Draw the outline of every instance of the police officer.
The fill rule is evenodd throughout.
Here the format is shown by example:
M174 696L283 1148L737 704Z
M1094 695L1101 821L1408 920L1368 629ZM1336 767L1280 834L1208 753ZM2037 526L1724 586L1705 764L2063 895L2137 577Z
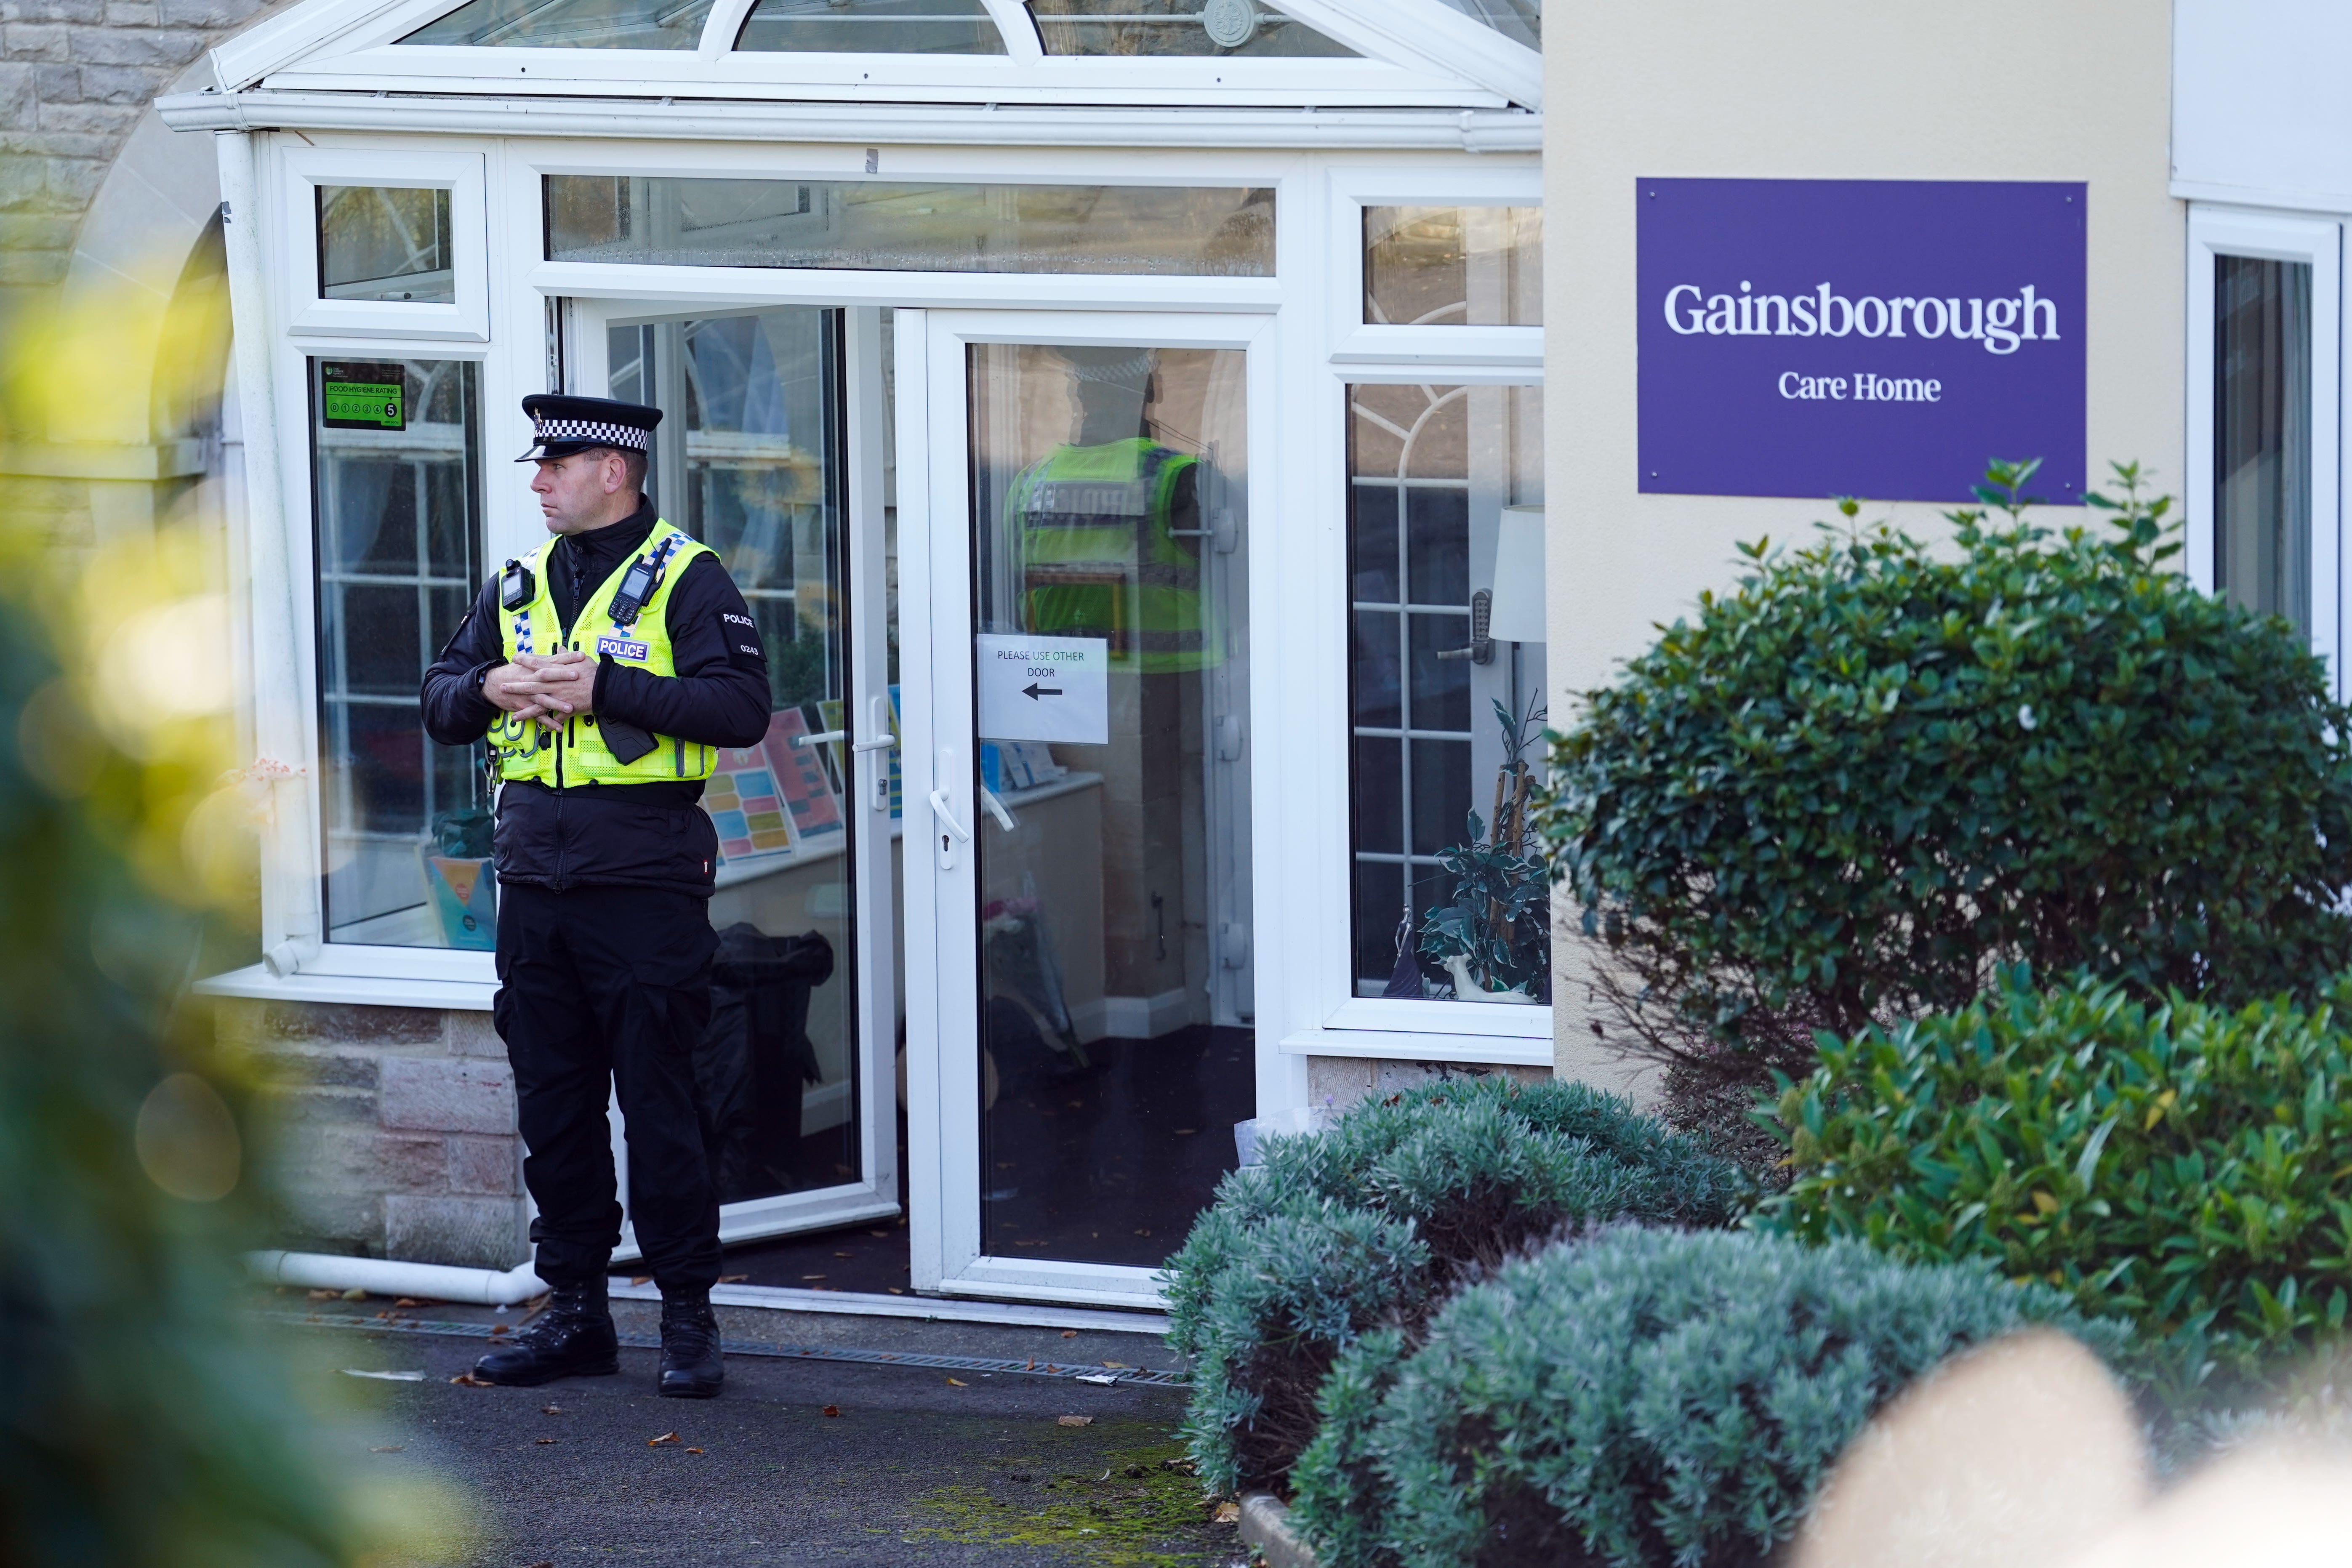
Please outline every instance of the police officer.
M690 1062L709 1022L715 937L707 914L718 847L714 826L698 805L720 748L757 745L769 727L770 689L762 647L746 605L716 554L657 517L643 491L656 408L600 399L540 395L522 400L535 430L532 484L552 539L492 577L423 681L424 726L443 745L488 741L499 784L494 847L499 886L494 1018L514 1068L539 1272L553 1295L530 1327L478 1362L477 1376L512 1385L618 1370L604 1278L622 1223L605 1110L616 1091L627 1137L631 1216L646 1263L662 1291L660 1394L709 1398L722 1384L719 1336L708 1298L719 1272L718 1205Z

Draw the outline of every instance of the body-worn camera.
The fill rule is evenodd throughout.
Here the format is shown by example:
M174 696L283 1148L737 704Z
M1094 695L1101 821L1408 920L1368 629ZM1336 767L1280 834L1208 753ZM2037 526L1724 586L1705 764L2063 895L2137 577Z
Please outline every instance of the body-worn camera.
M521 609L534 599L536 593L535 579L530 568L518 559L509 558L505 563L500 577L500 605L505 610L510 612Z

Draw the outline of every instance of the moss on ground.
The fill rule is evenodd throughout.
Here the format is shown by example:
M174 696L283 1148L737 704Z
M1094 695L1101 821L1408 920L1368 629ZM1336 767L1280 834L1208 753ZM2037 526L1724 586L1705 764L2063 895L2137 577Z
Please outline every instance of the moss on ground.
M1238 1562L1244 1553L1234 1524L1215 1522L1216 1500L1207 1497L1181 1446L1161 1426L1140 1421L1054 1432L1032 1453L992 1460L982 1483L941 1486L913 1500L917 1515L928 1521L908 1534L966 1544L1073 1548L1108 1568L1197 1568L1201 1563Z

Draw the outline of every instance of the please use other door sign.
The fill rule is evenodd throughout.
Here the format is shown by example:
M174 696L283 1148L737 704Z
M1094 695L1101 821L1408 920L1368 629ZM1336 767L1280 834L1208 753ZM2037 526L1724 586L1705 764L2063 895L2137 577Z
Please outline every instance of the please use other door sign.
M982 634L975 635L977 726L980 738L1101 744L1108 743L1107 678L1108 663L1108 639Z

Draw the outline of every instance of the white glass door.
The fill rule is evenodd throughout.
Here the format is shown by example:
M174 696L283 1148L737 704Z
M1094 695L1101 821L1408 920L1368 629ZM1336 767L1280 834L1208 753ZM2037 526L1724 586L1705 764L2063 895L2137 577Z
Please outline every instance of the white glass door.
M1143 1305L1159 1301L1153 1276L1234 1162L1234 1124L1255 1114L1255 1048L1251 953L1249 500L1254 322L1200 317L898 311L900 555L905 631L910 1209L915 1285L946 1292Z
M664 410L646 483L662 516L719 553L760 627L768 658L773 718L761 745L725 752L702 802L718 826L721 855L709 916L719 935L711 1027L695 1066L721 1200L722 1239L739 1241L896 1215L899 1202L893 1061L898 1015L894 973L897 835L885 507L884 331L880 310L794 306L749 310L567 300L562 312L561 374L567 390L649 404Z

